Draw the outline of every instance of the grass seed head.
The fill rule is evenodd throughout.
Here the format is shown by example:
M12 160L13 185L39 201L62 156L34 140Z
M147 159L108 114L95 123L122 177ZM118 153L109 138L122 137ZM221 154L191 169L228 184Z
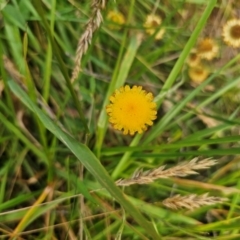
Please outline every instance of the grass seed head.
M212 205L219 203L222 203L228 200L229 199L218 197L212 196L208 196L208 193L204 193L206 194L200 195L192 194L184 196L179 195L179 194L172 197L166 199L162 202L164 206L165 206L174 210L182 209L183 208L187 209L192 210L199 208L203 206Z

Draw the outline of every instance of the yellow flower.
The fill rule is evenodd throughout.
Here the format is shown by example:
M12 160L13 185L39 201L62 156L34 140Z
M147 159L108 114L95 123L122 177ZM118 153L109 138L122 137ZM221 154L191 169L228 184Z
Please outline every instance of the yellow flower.
M196 49L192 49L188 57L187 58L186 62L190 67L194 67L200 64L201 59L200 58L198 54Z
M193 83L199 84L203 82L208 77L209 73L208 69L206 67L199 65L199 66L191 68L189 68L188 73L189 76Z
M125 22L125 18L123 14L117 11L109 11L107 15L107 19L111 22L113 23L111 24L110 24L107 26L111 29L119 30L121 27Z
M226 22L226 23L223 27L222 35L223 37L223 41L230 46L236 48L240 47L240 19L233 19Z
M162 20L159 16L155 15L148 15L146 20L144 24L144 28L146 28L146 32L150 35L154 35L156 31L155 39L158 40L162 39L163 36L165 32L165 29L163 28L159 29L160 24L161 26Z
M141 86L134 86L131 88L127 85L114 92L114 93L110 98L110 104L106 108L107 114L110 116L109 121L115 129L122 130L124 135L128 134L132 135L136 132L141 133L147 129L147 125L151 126L156 118L157 111L156 110L156 103L153 102L153 97L152 93L147 93L144 89L143 91Z
M211 60L217 56L219 52L219 48L217 44L213 39L209 38L204 38L206 39L202 39L198 44L197 49L199 57L203 59Z

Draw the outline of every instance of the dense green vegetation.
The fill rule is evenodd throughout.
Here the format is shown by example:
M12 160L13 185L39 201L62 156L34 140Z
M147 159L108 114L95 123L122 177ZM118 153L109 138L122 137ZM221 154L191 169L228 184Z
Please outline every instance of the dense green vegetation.
M240 194L239 167L240 140L239 115L240 91L239 48L222 39L223 27L230 18L239 19L239 1L193 0L154 1L128 0L105 1L101 0L89 1L23 0L1 1L0 66L0 239L162 239L166 240L189 239L240 239L239 200ZM132 86L137 85L154 95L157 108L157 119L143 134L125 135L109 123L106 110L111 94L125 84ZM201 40L207 38L213 40L217 47L213 57L201 58L194 68L191 64L191 54L201 55ZM161 20L153 20L153 32L146 21L148 15L158 16ZM121 14L112 18L109 13ZM158 168L157 177L152 172ZM126 184L130 179L135 184ZM178 198L170 198L179 194Z

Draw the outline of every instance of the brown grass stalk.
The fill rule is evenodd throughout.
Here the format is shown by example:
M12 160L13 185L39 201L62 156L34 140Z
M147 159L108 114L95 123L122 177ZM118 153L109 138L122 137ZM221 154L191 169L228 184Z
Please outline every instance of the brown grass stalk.
M101 12L101 10L105 8L106 2L106 0L93 0L91 8L92 8L92 15L88 21L85 27L85 30L81 36L78 42L75 59L74 64L74 68L72 72L71 82L74 82L78 76L79 73L81 69L81 60L83 55L87 52L88 48L91 43L93 35L94 32L100 27L101 23L103 20Z
M165 169L165 165L152 170L144 171L141 169L136 171L130 179L120 179L116 181L116 185L121 186L127 186L135 184L147 184L151 183L156 180L161 178L178 177L183 177L194 174L198 174L197 170L207 169L208 168L216 164L218 162L217 161L210 158L204 159L199 161L197 157L191 160L192 161L182 163L178 165L168 169Z
M162 203L165 207L170 208L176 210L183 208L190 209L188 210L193 210L202 206L213 205L218 203L222 203L228 200L229 199L218 197L212 196L208 196L208 193L204 193L206 194L200 195L192 194L184 196L179 195L179 194L169 198L165 199Z

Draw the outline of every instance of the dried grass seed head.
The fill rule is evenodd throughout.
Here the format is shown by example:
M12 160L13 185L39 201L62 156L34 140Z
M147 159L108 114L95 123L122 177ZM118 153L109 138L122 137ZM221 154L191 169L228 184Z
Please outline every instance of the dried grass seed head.
M219 47L218 45L213 39L209 38L205 38L198 42L197 48L198 56L203 59L210 60L218 56L219 52Z
M226 44L235 48L239 48L240 46L240 19L233 19L228 21L227 21L223 27L222 35L223 39L223 40Z
M153 14L149 15L148 15L144 24L144 28L146 28L146 33L148 33L150 35L154 35L156 31L155 39L158 40L162 39L166 29L162 28L159 29L160 24L161 26L162 21L161 17Z
M184 196L179 195L179 194L172 197L166 199L162 202L164 206L176 210L183 208L190 209L188 210L193 210L199 208L203 206L212 205L225 202L226 201L228 201L228 199L219 197L212 196L208 196L208 193L204 193L206 194L200 195L192 194Z
M124 135L128 134L132 135L136 132L141 133L147 129L147 125L149 126L153 125L153 120L155 120L157 112L156 109L156 104L153 100L153 96L152 93L148 93L144 90L143 90L141 86L134 86L131 88L127 85L122 87L118 90L116 90L110 98L110 104L106 108L107 113L109 116L109 121L115 129L123 131Z
M135 171L131 178L127 179L119 179L116 183L116 185L121 186L129 186L135 184L148 184L158 179L164 178L177 177L185 177L194 174L198 174L199 169L200 170L207 169L216 164L217 164L217 161L213 159L209 158L208 158L201 160L197 159L199 158L195 158L191 160L192 161L182 163L167 169L163 166L150 170L144 171L142 169L138 170Z
M103 20L101 12L105 7L106 1L104 0L93 0L92 5L92 12L91 16L86 25L83 33L79 39L74 62L74 67L72 73L71 82L73 83L76 79L81 69L81 64L82 56L87 52L88 48L91 43L93 35L94 32L100 27L101 23Z

